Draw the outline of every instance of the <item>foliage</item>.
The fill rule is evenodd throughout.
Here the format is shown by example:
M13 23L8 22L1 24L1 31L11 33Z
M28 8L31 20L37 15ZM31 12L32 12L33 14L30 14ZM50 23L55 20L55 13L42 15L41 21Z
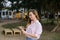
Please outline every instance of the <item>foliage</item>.
M51 31L57 24L58 23L51 19L47 20L46 18L45 20L41 20L43 21L41 22L44 30L46 30Z
M26 27L26 21L23 21L15 23L10 23L3 25L1 25L5 28L11 28L9 29L15 28L19 28L17 27L22 26Z

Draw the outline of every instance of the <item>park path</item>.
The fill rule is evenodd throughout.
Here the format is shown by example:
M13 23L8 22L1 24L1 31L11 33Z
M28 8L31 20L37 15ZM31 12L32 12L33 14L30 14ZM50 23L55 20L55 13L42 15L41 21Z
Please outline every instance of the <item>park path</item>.
M23 35L19 36L4 36L2 33L3 28L4 29L2 26L2 25L10 23L13 23L20 22L20 20L5 20L5 21L0 23L0 40L25 40L25 37ZM23 39L23 37L24 37L24 38Z

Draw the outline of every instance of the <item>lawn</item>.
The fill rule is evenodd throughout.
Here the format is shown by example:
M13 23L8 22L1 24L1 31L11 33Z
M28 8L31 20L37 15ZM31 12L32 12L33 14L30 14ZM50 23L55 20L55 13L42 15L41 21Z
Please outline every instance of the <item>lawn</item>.
M43 40L60 40L60 33L52 32L44 31L42 34L40 39Z
M48 30L43 30L43 32L39 40L60 40L60 33L58 32L51 32L47 29ZM8 28L12 29L13 28L17 28L17 27L22 25L26 27L26 23L27 25L26 21L21 21L23 22L13 23L2 25L4 28Z

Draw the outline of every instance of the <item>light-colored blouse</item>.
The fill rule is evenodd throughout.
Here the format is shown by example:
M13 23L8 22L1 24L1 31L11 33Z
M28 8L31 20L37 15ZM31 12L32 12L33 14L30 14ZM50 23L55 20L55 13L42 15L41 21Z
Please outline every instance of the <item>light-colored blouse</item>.
M37 19L34 23L29 25L26 30L27 33L36 35L37 38L34 39L39 39L41 34L42 34L42 25L41 24ZM32 38L32 37L27 35L27 37Z

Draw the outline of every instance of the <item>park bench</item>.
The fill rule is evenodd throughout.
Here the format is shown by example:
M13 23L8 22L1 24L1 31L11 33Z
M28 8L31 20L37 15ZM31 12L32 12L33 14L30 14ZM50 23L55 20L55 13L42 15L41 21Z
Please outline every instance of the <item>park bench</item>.
M13 29L12 30L14 35L18 34L21 35L21 31L19 29L15 28Z
M13 35L13 31L10 29L5 29L3 30L5 34L6 35L10 34Z

